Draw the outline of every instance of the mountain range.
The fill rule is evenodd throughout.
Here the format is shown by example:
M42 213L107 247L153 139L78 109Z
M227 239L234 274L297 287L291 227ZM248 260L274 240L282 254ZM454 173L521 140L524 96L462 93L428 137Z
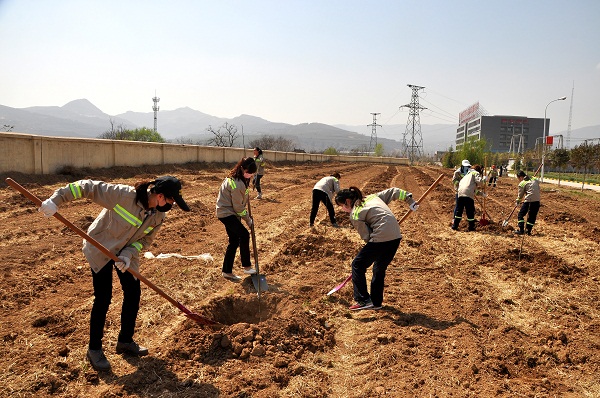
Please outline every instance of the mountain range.
M295 125L273 122L252 115L241 115L230 119L213 116L185 107L173 110L159 111L157 115L157 129L163 138L171 142L205 144L213 135L206 130L210 126L216 130L225 123L234 124L238 129L239 136L234 145L240 147L263 135L281 136L294 142L295 147L310 152L321 151L329 147L335 147L338 151L363 150L369 147L371 139L371 128L366 125L330 125L319 123L306 123ZM0 131L6 131L8 125L12 132L50 136L60 136L94 138L114 127L122 126L128 129L143 127L154 128L154 112L128 112L116 115L108 115L86 99L78 99L61 106L37 106L25 108L16 108L0 105ZM453 146L457 126L453 124L420 125L424 152L429 154ZM401 124L380 126L377 130L377 142L382 144L385 153L395 155L400 153L402 147L401 142L407 126ZM600 130L600 125L573 130L572 136L595 138Z

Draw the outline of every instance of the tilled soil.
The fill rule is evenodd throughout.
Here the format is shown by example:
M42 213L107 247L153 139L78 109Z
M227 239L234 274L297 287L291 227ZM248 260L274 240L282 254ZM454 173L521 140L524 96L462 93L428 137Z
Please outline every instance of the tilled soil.
M367 397L383 395L398 397L498 396L515 397L600 397L599 243L600 239L600 194L543 185L541 210L532 236L517 237L511 232L516 226L516 211L504 229L502 223L514 206L517 180L503 176L496 187L487 191L486 209L491 223L470 234L462 224L459 231L450 230L454 200L450 170L438 168L339 163L271 164L262 180L264 199L251 201L256 230L259 264L270 288L258 296L249 277L236 284L221 278L221 264L227 241L226 231L213 212L219 185L232 165L214 164L76 171L71 175L34 176L15 173L3 175L0 187L0 244L4 262L0 276L1 319L0 397ZM200 326L144 285L135 340L151 349L149 357L137 358L115 354L122 294L115 277L113 300L107 319L104 349L113 369L105 374L94 371L85 358L92 293L90 270L81 251L81 238L55 219L42 217L33 204L4 183L6 176L15 179L44 200L58 187L83 177L131 185L168 173L184 181L184 195L193 212L171 211L150 252L189 255L211 254L213 261L175 257L142 259L141 273L188 309L220 323L216 326ZM445 174L440 184L401 225L404 240L388 270L383 310L351 312L346 308L353 303L352 283L328 297L326 293L350 274L350 262L363 244L344 212L336 212L341 229L331 228L324 206L320 208L315 227L307 227L314 182L335 171L341 172L341 187L358 186L366 195L397 185L419 198L440 174ZM87 200L69 203L60 209L62 215L85 230L101 209ZM408 209L402 202L390 205L399 219Z

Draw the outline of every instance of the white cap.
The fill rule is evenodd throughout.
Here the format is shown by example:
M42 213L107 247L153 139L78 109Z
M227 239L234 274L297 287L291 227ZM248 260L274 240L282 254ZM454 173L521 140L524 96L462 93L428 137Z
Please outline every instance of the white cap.
M470 167L471 165L469 161L465 159L465 160L462 161L462 166L466 166Z

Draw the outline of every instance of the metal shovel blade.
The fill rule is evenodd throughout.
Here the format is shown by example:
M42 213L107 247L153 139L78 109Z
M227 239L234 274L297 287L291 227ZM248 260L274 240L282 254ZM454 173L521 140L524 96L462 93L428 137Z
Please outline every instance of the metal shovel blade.
M261 292L268 291L269 287L264 274L253 274L251 276L253 284L256 290Z

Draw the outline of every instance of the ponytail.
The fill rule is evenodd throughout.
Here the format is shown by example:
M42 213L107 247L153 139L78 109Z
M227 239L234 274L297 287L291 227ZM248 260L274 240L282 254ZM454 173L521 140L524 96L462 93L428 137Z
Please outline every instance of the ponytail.
M150 185L154 185L156 181L142 181L144 182L139 182L135 184L136 196L136 202L141 204L146 210L149 208L149 200L148 189Z
M363 200L363 195L359 188L354 186L344 189L340 190L336 195L335 200L336 204L341 205L345 204L346 200L350 199L353 206L357 201L362 202Z

